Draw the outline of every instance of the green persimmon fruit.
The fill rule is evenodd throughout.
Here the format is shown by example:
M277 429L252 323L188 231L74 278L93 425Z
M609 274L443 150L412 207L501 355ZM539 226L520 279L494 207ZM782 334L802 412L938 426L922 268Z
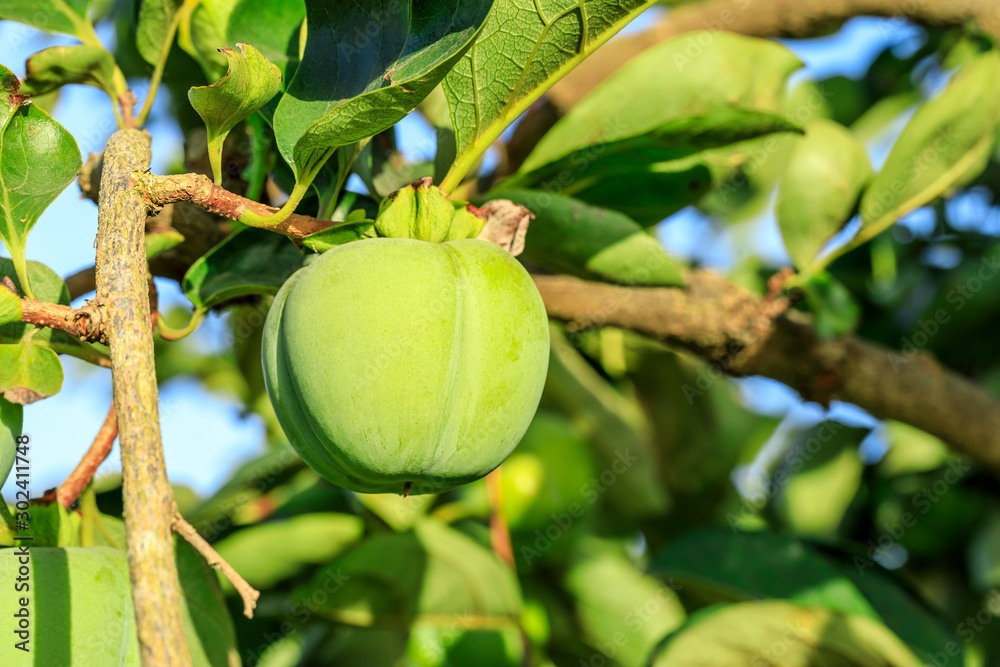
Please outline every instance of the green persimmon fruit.
M292 276L278 292L265 325L262 348L266 387L281 425L298 453L316 472L333 483L357 492L435 493L478 479L497 467L517 445L538 406L548 364L548 327L543 303L528 273L508 253L488 242L470 239L433 243L410 238L374 238L348 243L330 250Z
M96 667L106 665L140 665L140 660L131 595L126 553L109 547L30 547L28 563L20 562L23 555L19 548L0 549L0 580L10 587L0 598L0 614L15 632L9 632L0 647L0 663L6 667L50 666L71 667ZM16 647L24 639L28 639L28 653Z

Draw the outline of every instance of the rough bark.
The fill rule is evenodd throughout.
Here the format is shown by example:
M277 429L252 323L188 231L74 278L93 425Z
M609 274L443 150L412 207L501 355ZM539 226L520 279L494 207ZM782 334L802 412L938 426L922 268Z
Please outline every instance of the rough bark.
M717 371L734 376L761 375L775 379L799 391L803 398L826 404L835 399L855 404L880 418L903 421L938 437L955 449L1000 475L1000 401L974 383L946 369L929 356L919 353L908 356L849 335L825 340L816 335L810 316L791 310L775 317L773 304L709 271L690 271L685 288L633 288L590 282L562 276L534 276L549 314L579 327L612 326L633 330L690 351L710 362Z
M147 204L136 184L137 176L149 169L151 154L149 133L127 128L114 133L107 145L100 188L96 272L97 295L102 307L103 324L108 336L113 376L114 404L117 415L123 472L123 494L127 549L142 663L146 667L173 667L190 664L182 620L172 536L173 498L166 474L160 432L144 240Z

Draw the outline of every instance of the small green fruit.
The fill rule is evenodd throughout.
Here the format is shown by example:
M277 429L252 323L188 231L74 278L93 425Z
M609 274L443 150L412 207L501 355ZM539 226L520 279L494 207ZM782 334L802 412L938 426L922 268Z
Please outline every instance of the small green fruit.
M497 467L518 443L537 408L548 365L548 327L543 303L528 274L508 253L489 243L470 239L437 243L405 238L378 238L352 242L329 251L290 278L277 295L266 322L262 348L267 389L280 422L295 449L312 468L329 481L357 492L435 493L478 479Z

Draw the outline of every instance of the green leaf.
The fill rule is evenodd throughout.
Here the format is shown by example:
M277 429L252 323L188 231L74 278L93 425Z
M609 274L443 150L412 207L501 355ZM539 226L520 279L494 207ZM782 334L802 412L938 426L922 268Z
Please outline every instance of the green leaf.
M25 535L30 536L31 540L25 540L20 543L33 547L71 547L80 545L81 514L66 510L59 502L34 502L29 506L30 518L28 531L18 531L17 535Z
M683 148L720 146L774 131L797 129L779 114L783 91L788 77L803 64L787 47L772 41L724 33L691 32L673 38L643 52L609 77L568 112L543 138L525 161L520 171L532 171L591 146L603 148L625 140L646 136L661 137L665 148L675 145ZM669 75L669 85L663 85L665 72ZM709 47L700 47L707 39L712 40ZM687 55L696 52L700 54L693 60Z
M574 600L584 640L591 646L599 650L603 647L606 654L621 665L644 665L653 648L667 634L677 629L684 621L685 615L683 607L672 590L651 577L644 575L622 555L610 551L589 556L572 565L566 573L564 586ZM613 655L606 647L614 647Z
M856 241L869 240L907 214L941 196L961 181L977 174L984 168L995 139L995 129L1000 118L1000 54L993 50L971 60L959 70L940 95L919 108L898 138L881 171L875 177L861 200L862 228Z
M619 210L643 225L652 225L704 196L721 176L731 171L732 156L740 147L722 148L771 133L802 131L781 115L782 95L788 76L802 64L787 48L775 42L722 33L688 33L654 46L627 63L568 112L543 138L510 183L514 185L531 184L539 189L573 196L593 204ZM662 85L665 71L670 78L670 85ZM724 169L714 164L721 162L727 165Z
M780 475L784 481L775 497L775 509L785 525L796 534L811 536L833 536L837 534L847 512L859 490L865 466L858 452L859 443L869 433L869 429L849 427L834 421L825 421L807 430L798 437L782 462L782 466L775 474L775 479Z
M283 84L287 84L299 62L300 42L304 33L301 29L306 15L306 5L304 0L238 0L229 16L226 43L233 44L240 42L252 44L271 62L278 66L283 75Z
M742 603L706 609L693 616L681 630L668 637L650 664L654 667L700 667L704 665L743 665L766 664L772 667L841 667L847 665L858 667L923 667L921 663L905 645L884 626L866 617L841 614L824 608L808 607L780 601Z
M178 27L178 45L201 65L203 71L209 80L219 79L227 67L227 59L220 51L220 47L235 45L226 38L226 30L237 0L200 0L196 7ZM272 28L265 22L262 27ZM254 17L259 21L261 17Z
M63 370L57 354L52 350L34 343L28 336L18 344L0 344L0 390L6 400L24 405L38 401L58 393L63 383Z
M196 308L206 309L230 299L251 294L274 294L289 276L302 266L303 257L293 243L283 236L264 230L252 228L244 228L235 232L195 262L186 273L181 286Z
M0 236L13 258L15 269L27 296L35 296L28 282L24 254L28 234L41 214L75 177L82 163L79 150L73 137L46 112L24 100L19 94L19 82L11 71L0 65Z
M624 472L616 478L616 482L605 489L608 502L619 514L632 518L642 518L661 515L671 506L671 500L657 472L657 461L648 419L639 406L618 392L576 351L558 328L550 327L552 350L544 394L571 418L587 436L602 470L624 468Z
M115 79L116 67L113 56L103 48L88 45L50 47L34 54L26 61L26 74L20 93L27 95L36 96L48 93L68 84L78 84L89 85L103 90L114 100L116 93Z
M19 323L22 316L22 308L20 298L5 288L0 288L0 326Z
M333 12L329 3L316 0L306 2L308 31L303 59L274 113L274 124L277 147L299 180L309 180L331 153L331 149L366 139L397 123L433 89L469 47L493 4L492 0L412 0L405 2L339 3Z
M293 592L293 609L305 608L335 622L360 626L394 626L420 621L437 626L470 629L493 629L515 626L521 611L521 595L514 573L491 552L460 533L434 520L424 518L409 532L374 535L317 572L310 582Z
M147 259L151 259L168 250L182 243L185 239L183 235L175 230L166 230L146 234L144 240Z
M217 186L221 184L222 174L221 162L224 142L229 133L236 125L261 108L278 93L281 82L281 71L250 44L239 43L236 50L226 46L219 49L228 59L229 69L223 78L211 85L191 88L188 94L191 105L203 120L207 128L209 158Z
M364 508L376 515L395 531L404 531L410 529L426 512L434 502L437 496L431 494L413 495L406 497L393 494L368 494L351 492L352 494Z
M76 36L86 43L98 46L101 44L97 39L87 15L91 0L0 0L0 20L11 20L26 24L43 31L67 33Z
M135 44L141 56L147 63L154 65L159 61L167 39L173 39L175 32L174 24L177 14L185 0L142 0L135 32Z
M556 0L538 0L533 3L514 0L497 0L496 5L475 43L444 80L444 89L449 102L457 149L456 161L441 187L451 192L483 153L515 119L558 80L655 2L638 0L581 0L573 4Z
M589 205L571 198L539 191L512 189L501 191L498 195L526 206L535 216L525 238L524 258L552 271L615 283L658 286L683 284L682 266L670 257L658 241L638 224L618 212Z
M699 595L701 599L713 602L764 599L786 599L812 606L822 606L834 611L880 619L873 607L851 580L843 575L822 555L806 543L791 536L766 532L742 532L719 527L706 530L683 537L670 545L656 557L649 569L653 574L672 581Z
M855 209L862 190L871 177L871 167L863 144L849 130L834 122L821 119L808 124L805 137L796 143L778 190L775 214L789 253L796 266L801 269L809 265L827 241L847 223Z
M361 220L341 223L302 238L302 245L318 253L321 253L348 242L375 237L375 222L371 220Z
M175 540L175 558L182 597L182 612L192 667L217 667L239 663L235 627L220 589L216 572L208 566L203 557L188 543L177 536Z
M822 338L827 338L848 333L855 329L861 314L861 306L848 289L835 277L826 270L811 277L801 285L811 312L814 316L814 324L817 334Z
M213 545L219 554L254 587L270 590L279 582L298 573L307 566L327 563L359 539L365 529L360 518L351 515L328 512L306 514L283 520L262 523L240 530Z
M22 434L23 418L23 406L0 398L0 488L4 484L12 469L16 454L17 440Z

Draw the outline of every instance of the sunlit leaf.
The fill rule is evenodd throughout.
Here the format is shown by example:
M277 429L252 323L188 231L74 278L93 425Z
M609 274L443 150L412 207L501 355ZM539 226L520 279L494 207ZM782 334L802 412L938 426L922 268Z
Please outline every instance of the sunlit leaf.
M894 635L884 625L865 617L842 614L820 607L806 607L783 601L743 602L742 603L706 609L693 616L683 628L669 637L650 664L654 667L700 667L704 665L752 665L758 660L772 667L797 667L804 664L813 667L838 667L845 665L864 667L922 667L923 663Z
M832 121L816 120L807 127L806 136L796 143L779 187L775 214L788 251L797 267L804 268L809 265L826 242L847 223L856 207L858 199L871 174L871 169L864 145L846 128Z
M17 344L0 344L0 390L6 400L24 405L38 401L58 393L63 384L63 370L57 354L50 349L35 344L28 337Z
M27 274L24 253L27 236L41 214L75 177L81 165L80 153L74 138L48 114L19 95L19 82L12 72L0 65L0 196L0 236L14 260L16 272L24 284ZM34 296L29 285L23 285L28 296Z
M230 131L239 123L258 110L279 92L281 81L281 71L250 44L238 43L236 49L225 47L219 48L229 61L229 69L223 78L211 85L191 88L188 94L189 101L205 123L208 134L209 159L212 166L216 184L221 184L222 172L221 162L224 142Z
M20 93L33 96L43 95L68 84L81 84L88 85L104 90L113 100L116 90L115 80L116 68L113 56L103 48L87 45L49 47L34 54L26 61L26 74Z
M524 205L536 215L525 239L524 259L553 271L615 283L645 285L678 285L683 283L682 266L668 254L656 238L626 216L614 211L589 205L574 199L541 191L513 189L500 191L498 195Z
M74 35L83 41L92 43L97 41L87 15L92 0L0 0L0 19L20 22L47 32L59 32Z
M417 0L369 5L342 3L331 13L329 3L313 0L306 2L308 32L303 59L273 115L277 147L298 178L310 178L334 148L363 140L395 124L411 111L441 80L472 42L493 4L492 0Z
M23 406L0 398L0 487L4 484L12 468L15 459L17 443L17 438L22 435L23 413Z

